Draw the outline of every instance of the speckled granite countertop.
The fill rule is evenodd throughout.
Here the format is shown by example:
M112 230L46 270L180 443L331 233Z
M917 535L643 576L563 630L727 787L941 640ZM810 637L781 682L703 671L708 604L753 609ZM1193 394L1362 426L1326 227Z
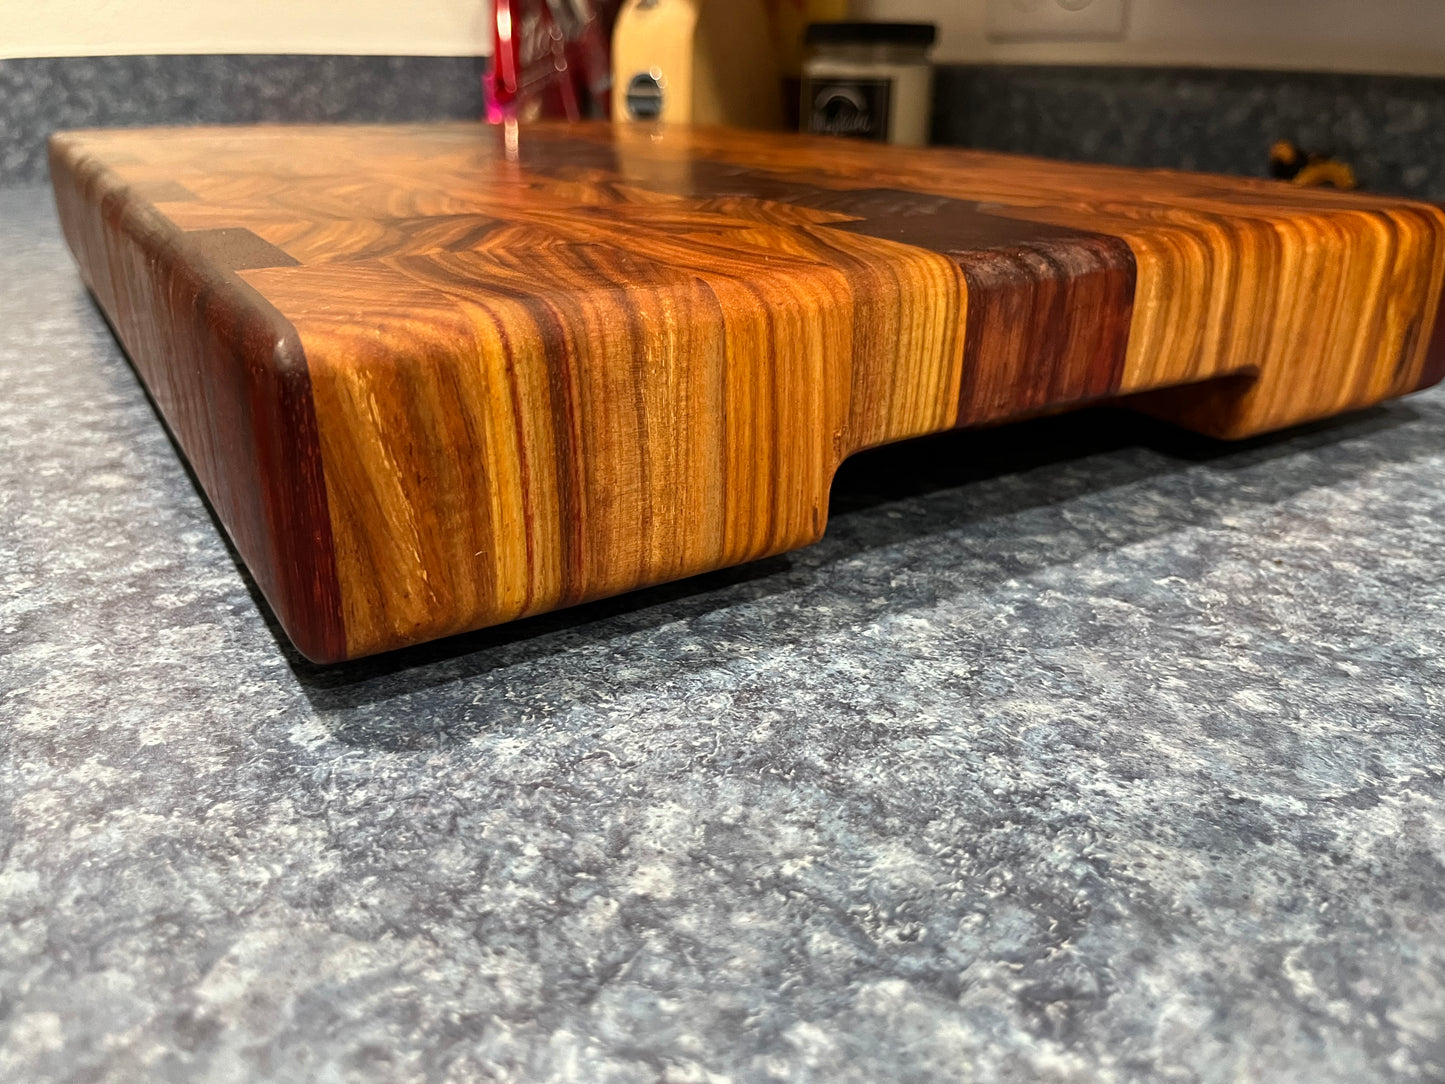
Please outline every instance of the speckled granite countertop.
M8 1080L1192 1080L1342 1081L1445 1078L1445 394L1430 393L1333 424L1236 447L1207 444L1126 416L1098 412L873 452L844 466L827 539L812 549L743 569L327 672L309 667L279 641L63 250L44 189L0 191L0 1078Z

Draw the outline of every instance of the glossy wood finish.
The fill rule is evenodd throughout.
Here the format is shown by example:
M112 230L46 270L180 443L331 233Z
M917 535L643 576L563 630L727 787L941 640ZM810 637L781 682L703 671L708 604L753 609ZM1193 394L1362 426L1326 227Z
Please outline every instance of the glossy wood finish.
M512 144L500 129L454 124L371 128L282 128L70 133L52 142L52 167L62 221L81 268L254 575L301 651L322 662L354 657L778 553L814 541L824 529L830 480L840 460L857 449L961 425L987 424L1113 397L1216 436L1238 437L1365 405L1437 381L1445 370L1445 334L1436 329L1445 262L1445 214L1429 205L1250 181L723 130L528 126Z

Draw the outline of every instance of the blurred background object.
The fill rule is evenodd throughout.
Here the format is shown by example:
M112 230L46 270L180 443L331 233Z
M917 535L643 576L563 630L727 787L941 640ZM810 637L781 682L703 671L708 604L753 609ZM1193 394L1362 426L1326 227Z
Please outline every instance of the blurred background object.
M1330 186L1345 190L1357 188L1357 180L1351 167L1328 152L1305 152L1287 140L1279 140L1271 147L1269 155L1271 175L1277 179L1288 180L1300 186Z
M619 119L665 123L727 124L758 129L776 129L783 126L782 90L771 26L761 0L625 0L617 19L612 48L614 83L614 116Z
M801 91L801 128L811 133L839 135L914 146L928 143L932 105L932 69L927 55L936 38L936 27L930 23L823 22L809 25L805 40L811 51L805 62Z
M492 66L484 81L487 119L493 122L551 116L575 120L607 117L611 83L608 47L618 6L616 0L494 0Z
M845 21L849 16L849 0L767 0L767 8L773 31L781 77L785 123L789 129L798 129L800 120L799 108L803 64L807 50L804 40L807 27L816 22Z

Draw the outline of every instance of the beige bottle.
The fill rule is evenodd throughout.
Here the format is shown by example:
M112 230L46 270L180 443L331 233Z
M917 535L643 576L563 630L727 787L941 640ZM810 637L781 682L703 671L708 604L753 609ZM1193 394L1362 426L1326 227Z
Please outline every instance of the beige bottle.
M615 23L612 50L613 67L612 114L614 120L670 123L721 124L773 130L783 126L781 85L769 22L760 0L626 0Z

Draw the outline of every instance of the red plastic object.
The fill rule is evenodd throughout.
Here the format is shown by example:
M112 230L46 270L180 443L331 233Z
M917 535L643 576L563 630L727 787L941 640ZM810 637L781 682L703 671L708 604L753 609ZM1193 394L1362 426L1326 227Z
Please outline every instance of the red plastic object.
M618 5L615 0L494 0L494 44L492 69L483 79L487 119L493 123L542 116L561 117L574 120L607 116L610 85L610 36Z

